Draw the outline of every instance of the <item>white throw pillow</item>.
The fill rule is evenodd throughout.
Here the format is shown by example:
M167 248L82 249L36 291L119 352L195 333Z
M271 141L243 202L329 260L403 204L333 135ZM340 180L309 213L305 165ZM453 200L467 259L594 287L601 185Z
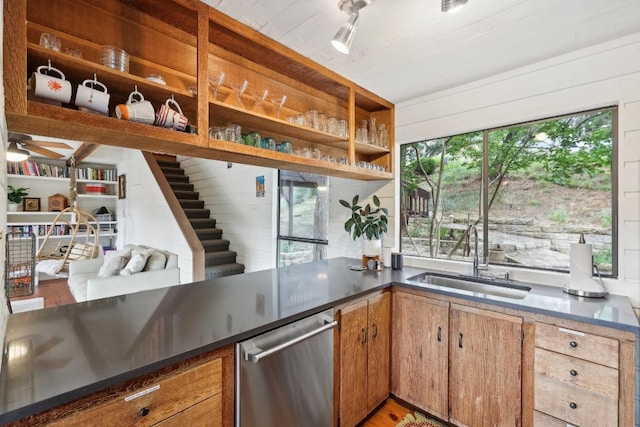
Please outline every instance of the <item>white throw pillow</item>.
M151 271L155 270L164 269L166 265L166 256L162 253L157 251L153 251L147 261L143 271Z
M142 271L153 250L141 250L139 251L133 250L131 258L124 269L120 271L120 275L129 275L140 272Z
M114 276L119 274L122 269L128 262L131 256L130 250L122 250L120 251L110 251L106 253L103 264L98 272L98 277L102 278Z

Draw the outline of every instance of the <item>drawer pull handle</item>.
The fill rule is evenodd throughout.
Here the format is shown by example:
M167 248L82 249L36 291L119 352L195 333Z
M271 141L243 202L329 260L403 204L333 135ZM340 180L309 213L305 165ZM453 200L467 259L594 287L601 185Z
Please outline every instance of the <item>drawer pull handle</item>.
M367 340L367 330L364 328L361 329L362 337L361 344L366 344Z
M377 338L378 332L378 328L376 323L373 323L372 327L374 332L373 331L372 337L373 339Z
M437 332L437 341L440 342L441 342L441 332L442 328L439 326L438 325Z
M139 411L139 415L143 417L147 416L149 413L150 411L146 406Z
M577 404L573 402L572 401L569 405L571 409L577 409Z
M576 348L578 345L578 343L574 341L570 341L569 344L572 348Z
M460 331L459 335L459 339L458 344L459 348L463 348L462 341L463 335Z
M577 376L577 371L572 369L571 371L570 369L570 375L574 377Z

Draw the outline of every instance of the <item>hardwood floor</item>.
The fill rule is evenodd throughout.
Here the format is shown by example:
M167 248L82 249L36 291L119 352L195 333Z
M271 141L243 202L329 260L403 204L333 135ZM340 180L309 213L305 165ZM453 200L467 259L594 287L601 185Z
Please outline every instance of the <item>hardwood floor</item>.
M64 279L56 279L40 281L35 289L33 294L25 297L13 298L10 300L20 300L40 297L44 297L44 304L45 308L68 304L75 304L76 302L68 288L67 279L63 278Z
M388 398L382 406L362 424L362 427L395 427L412 408L406 407L401 403L392 398Z

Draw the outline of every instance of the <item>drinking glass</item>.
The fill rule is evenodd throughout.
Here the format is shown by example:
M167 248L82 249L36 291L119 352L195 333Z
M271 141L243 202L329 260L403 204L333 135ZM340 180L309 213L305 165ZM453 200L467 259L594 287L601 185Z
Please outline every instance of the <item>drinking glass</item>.
M259 111L264 111L263 109L263 105L269 94L269 90L267 89L260 90L254 89L252 92L254 97L256 100L256 110Z
M61 51L61 42L59 38L55 34L47 33L42 33L40 39L40 45L46 48L59 52Z
M242 102L242 97L248 87L248 80L244 80L238 79L231 83L231 86L235 93L237 101L237 105L243 107L244 107L243 103Z
M214 100L217 100L217 97L218 91L220 87L224 83L225 79L226 76L224 72L220 72L220 73L215 75L211 78L208 80L209 84L213 89L214 95Z
M286 101L287 97L286 95L282 95L281 97L275 97L271 99L271 101L274 105L276 108L276 114L277 118L280 118L280 113Z

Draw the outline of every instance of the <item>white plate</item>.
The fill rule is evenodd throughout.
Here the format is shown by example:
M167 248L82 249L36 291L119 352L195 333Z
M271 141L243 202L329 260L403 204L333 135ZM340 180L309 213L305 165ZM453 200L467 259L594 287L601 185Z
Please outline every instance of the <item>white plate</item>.
M162 77L156 76L149 76L145 78L148 80L157 83L157 84L166 85L166 83L163 79Z

